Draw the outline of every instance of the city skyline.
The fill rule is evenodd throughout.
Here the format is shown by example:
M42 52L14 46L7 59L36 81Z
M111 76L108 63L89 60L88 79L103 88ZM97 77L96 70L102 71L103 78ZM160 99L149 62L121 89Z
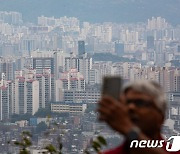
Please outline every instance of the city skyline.
M49 0L38 0L40 1L33 0L29 1L25 0L13 0L15 1L7 0L0 0L1 4L0 9L2 11L12 11L21 12L24 16L25 21L36 22L37 17L42 15L50 17L50 16L54 16L58 18L62 16L67 16L69 17L74 16L78 18L82 21L86 21L94 23L99 22L112 22L123 23L140 22L144 22L148 18L153 16L158 17L156 16L161 16L165 18L174 25L180 24L179 17L179 10L178 8L179 4L179 0L157 0L159 1L154 0L148 1L150 0L143 0L145 1L139 0L110 0L112 1L104 0L94 0L90 1L86 0L79 0L76 2L72 0L65 1L61 0L47 1Z
M42 13L36 17L32 16L37 22L31 23L31 19L26 20L27 16L19 12L9 11L0 11L0 124L0 150L3 154L10 153L18 153L19 149L14 146L14 142L21 139L23 131L28 131L33 134L32 145L28 150L35 154L44 150L45 146L51 144L57 146L57 136L61 137L63 144L63 152L69 154L82 153L89 145L96 134L102 134L107 139L109 147L111 147L122 141L122 137L118 135L103 123L101 123L97 120L98 116L96 109L97 102L101 97L101 87L104 76L121 76L124 84L140 80L153 80L160 84L163 88L169 105L167 110L166 121L163 125L162 134L168 138L173 134L178 135L180 132L180 70L180 21L177 25L172 21L162 15L149 15L140 22L134 21L129 23L109 21L104 19L98 22L94 21L88 21L80 17L64 15L60 16L49 16ZM140 0L117 1L113 0L111 7L121 3L124 5L139 4ZM146 0L141 6L147 4ZM174 1L173 5L179 1ZM91 7L93 2L89 2ZM97 3L103 2L100 0Z

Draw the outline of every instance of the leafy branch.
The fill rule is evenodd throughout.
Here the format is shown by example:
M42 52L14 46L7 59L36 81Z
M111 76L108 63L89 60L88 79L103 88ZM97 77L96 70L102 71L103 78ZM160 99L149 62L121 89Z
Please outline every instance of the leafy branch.
M28 147L30 147L32 144L31 140L32 136L30 132L26 131L23 131L21 135L21 140L20 141L16 141L15 140L14 145L21 147L20 148L19 154L30 154L30 150L29 152Z
M93 140L90 147L85 149L84 153L86 154L90 154L90 152L88 150L92 148L96 153L99 153L102 149L103 146L107 146L107 143L104 137L103 136L99 136L94 140Z

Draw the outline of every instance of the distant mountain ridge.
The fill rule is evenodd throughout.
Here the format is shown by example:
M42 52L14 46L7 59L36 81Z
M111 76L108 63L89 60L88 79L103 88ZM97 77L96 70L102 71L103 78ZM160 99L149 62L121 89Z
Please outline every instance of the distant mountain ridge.
M0 0L0 11L17 11L22 13L25 21L37 22L37 17L42 15L47 16L56 16L54 17L71 16L78 17L81 21L98 22L138 22L145 21L149 18L153 16L161 16L165 18L173 24L180 24L180 0Z

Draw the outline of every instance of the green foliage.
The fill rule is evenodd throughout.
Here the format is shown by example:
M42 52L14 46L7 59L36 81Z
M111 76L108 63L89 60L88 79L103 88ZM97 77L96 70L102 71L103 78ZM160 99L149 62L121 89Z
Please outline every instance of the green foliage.
M36 129L36 133L38 133L38 134L44 131L48 128L46 124L44 123L46 122L41 122L37 125Z
M57 140L58 142L58 154L62 154L62 151L63 145L61 141L61 138L59 136Z
M99 151L100 153L101 145L98 141L93 141L92 145L93 149L98 153Z
M24 143L27 147L32 145L32 143L29 139L25 137L24 139Z
M61 140L61 139L59 136L57 139L58 144L58 148L56 150L56 147L51 144L48 145L44 148L51 154L55 154L53 153L62 154L63 143L62 145Z
M23 131L21 134L21 139L20 141L16 141L15 140L14 145L19 147L20 149L19 154L30 154L29 150L27 149L32 145L31 138L32 136L30 132L26 131ZM89 148L94 150L97 153L99 153L102 149L103 146L107 146L107 143L104 137L102 136L97 136L97 138L91 142L91 144ZM47 150L48 153L53 154L62 154L63 145L61 141L61 137L59 135L57 138L57 147L51 144L48 145L43 149ZM56 123L53 125L57 128L49 128L48 133L47 135L51 134L52 130L55 131L57 130L55 129L59 129L59 127L57 123ZM91 154L89 153L88 148L84 150L84 154ZM40 125L44 125L42 122ZM10 144L10 141L7 143ZM45 153L47 152L42 152Z
M22 135L26 135L27 136L32 137L31 133L28 131L24 131L23 130Z
M30 152L25 149L23 150L21 150L19 154L30 154Z
M58 145L59 150L61 151L63 147L63 143L62 145L60 135L57 139Z
M26 114L20 115L15 114L11 116L11 122L13 122L13 123L17 121L25 120L29 121L29 119L33 117L33 116L29 114Z
M46 109L42 108L38 110L34 115L36 117L40 117L44 118L50 115L52 115L52 113L50 109L48 108L49 109L45 108Z
M107 146L107 143L103 136L98 136L97 139L100 143L106 146Z
M11 122L14 123L17 121L25 120L29 121L31 117L32 118L36 118L34 117L39 118L40 116L40 118L55 117L65 117L69 116L69 113L59 113L51 112L50 108L46 108L44 109L40 109L33 115L27 114L19 115L15 114L11 116Z
M51 144L45 147L45 149L51 154L56 153L56 148Z
M84 152L84 154L90 154L90 151L89 153L86 149Z
M57 147L56 147L51 144L48 145L44 148L51 154L55 154L53 153L62 154L63 145L61 141L61 137L59 135L57 138ZM52 127L49 127L47 131L46 131L44 135L47 137L52 133L56 132L59 128L60 130L59 124L55 122L55 123L52 124Z
M105 61L120 62L135 62L138 60L134 59L131 59L120 57L116 55L112 55L111 53L95 53L93 56L93 60L96 61Z
M20 149L19 154L30 154L30 152L26 149L32 145L31 138L32 137L31 133L27 131L23 131L21 134L21 140L19 141L15 141L14 144L15 146L19 146Z
M61 151L63 146L61 142L59 145L59 148Z
M50 108L42 108L38 110L34 115L35 117L39 117L43 118L50 117L48 118L53 117L59 116L60 117L65 117L69 115L68 113L56 113L51 111Z
M94 140L93 140L89 148L85 149L84 152L86 154L90 154L90 151L89 153L88 149L93 148L93 150L97 153L99 153L102 149L103 146L107 146L107 143L104 137L103 136L99 136Z

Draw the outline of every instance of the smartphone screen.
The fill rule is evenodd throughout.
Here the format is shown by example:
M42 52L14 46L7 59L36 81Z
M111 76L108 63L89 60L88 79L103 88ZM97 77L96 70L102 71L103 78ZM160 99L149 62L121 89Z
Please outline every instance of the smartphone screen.
M120 96L121 88L122 86L122 82L121 77L117 76L106 76L108 77L104 77L103 82L102 91L102 95L107 95L111 96L116 99L119 100Z

